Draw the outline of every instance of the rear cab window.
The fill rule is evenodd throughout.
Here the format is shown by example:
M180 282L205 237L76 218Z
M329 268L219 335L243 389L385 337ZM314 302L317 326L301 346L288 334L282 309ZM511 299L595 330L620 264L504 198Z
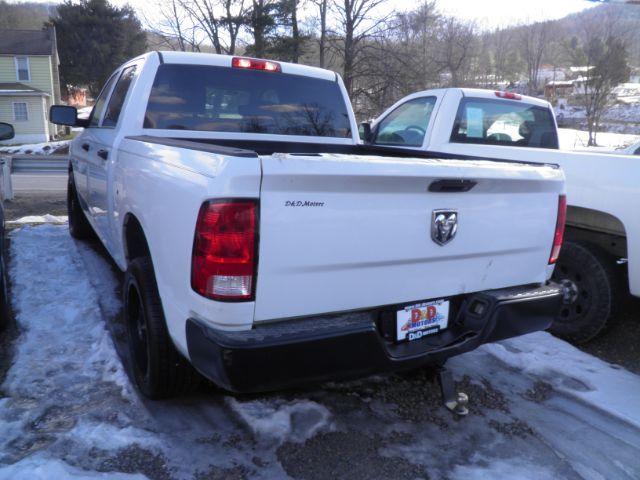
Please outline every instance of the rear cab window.
M323 137L350 138L352 134L348 110L338 82L299 75L211 66L175 64L163 64L158 69L147 106L143 128L150 129L184 130L214 132L232 132Z
M558 149L557 131L551 111L547 108L516 101L495 99L471 98L467 97L462 100L459 107L450 140L453 143L461 143L512 146Z

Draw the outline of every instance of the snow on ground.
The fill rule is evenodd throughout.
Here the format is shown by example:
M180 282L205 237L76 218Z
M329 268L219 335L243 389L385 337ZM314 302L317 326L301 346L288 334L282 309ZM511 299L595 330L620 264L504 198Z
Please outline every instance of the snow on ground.
M579 130L572 129L558 128L560 149L565 150L613 151L623 148L640 141L640 135L635 135L604 132L598 132L596 138L599 147L587 147L588 143L588 132Z
M0 153L11 154L23 154L46 155L50 155L55 153L68 146L70 140L64 140L62 141L46 142L34 144L27 144L4 147L0 147Z
M634 103L632 104L619 104L611 107L605 111L602 117L603 120L618 121L628 122L637 124L640 123L640 103ZM561 110L556 108L556 114L564 116L566 118L575 118L582 119L586 117L584 107L576 106L571 106Z
M285 401L267 402L262 401L238 402L235 398L228 397L227 402L230 407L251 429L256 436L263 439L280 443L291 441L299 443L309 439L319 431L327 428L331 415L327 408L315 402L309 401L283 402Z
M382 375L352 382L327 383L321 387L260 396L232 397L210 388L196 395L170 401L152 402L139 397L126 376L118 287L120 278L97 247L71 240L65 226L51 225L25 226L11 233L9 268L17 323L20 329L12 364L0 389L0 479L43 478L189 479L196 478L385 478L478 479L483 478L635 480L640 477L640 377L592 357L543 332L484 347L451 360L452 373L470 395L471 415L459 421L441 407L436 389L424 370L405 375Z
M36 224L52 223L53 224L65 224L68 220L68 216L56 216L49 214L39 215L26 216L13 220L7 221L6 224L11 225Z

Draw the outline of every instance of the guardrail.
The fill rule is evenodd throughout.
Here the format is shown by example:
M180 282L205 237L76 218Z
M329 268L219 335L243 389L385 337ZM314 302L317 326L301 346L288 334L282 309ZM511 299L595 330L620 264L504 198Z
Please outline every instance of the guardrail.
M69 157L66 155L24 155L17 155L15 154L11 156L11 173L30 173L34 174L45 173L64 173L68 170Z
M21 174L45 174L66 174L68 167L69 159L69 155L48 155L8 154L0 153L0 200L12 200L14 196L12 182L12 174L16 173Z

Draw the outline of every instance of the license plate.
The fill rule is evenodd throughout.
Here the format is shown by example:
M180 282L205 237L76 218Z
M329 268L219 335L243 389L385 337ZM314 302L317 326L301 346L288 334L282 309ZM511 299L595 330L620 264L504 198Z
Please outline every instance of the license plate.
M445 300L438 300L407 306L396 312L396 337L397 341L411 341L435 334L447 328L449 316L449 301Z

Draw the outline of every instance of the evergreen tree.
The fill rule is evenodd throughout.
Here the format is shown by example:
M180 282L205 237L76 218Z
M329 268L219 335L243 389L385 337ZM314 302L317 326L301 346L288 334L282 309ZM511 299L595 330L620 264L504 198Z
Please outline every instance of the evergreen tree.
M50 20L56 28L60 61L61 84L64 89L66 85L86 86L95 98L112 71L125 61L146 51L146 36L132 8L128 6L120 8L113 6L106 0L82 0L78 3L67 0L57 8L57 15Z

